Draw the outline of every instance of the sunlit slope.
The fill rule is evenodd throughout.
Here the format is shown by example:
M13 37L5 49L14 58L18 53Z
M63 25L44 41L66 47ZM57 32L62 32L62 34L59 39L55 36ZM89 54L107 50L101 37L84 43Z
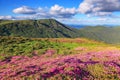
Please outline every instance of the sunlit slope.
M21 36L26 37L41 38L51 38L66 37L70 38L73 37L78 37L79 33L78 35L77 32L78 30L71 28L53 19L42 19L40 20L13 20L15 21L11 20L1 20L0 23L0 36L15 36L13 37L17 36L17 37Z
M61 23L53 19L42 19L40 20L0 20L0 36L7 36L20 37L20 36L24 37L35 38L79 38L84 37L82 38L87 38L95 40L104 42L109 43L120 44L120 27L105 27L103 26L85 27L78 30L79 29L72 28Z
M93 39L98 41L102 41L108 43L112 43L119 44L120 42L120 35L119 37L120 33L120 27L109 27L98 26L94 27L86 27L79 30L81 31L79 31L82 37L87 37L85 38Z
M3 80L15 80L13 79L22 80L31 80L35 79L42 80L40 79L47 80L95 80L119 80L120 78L120 51L119 46L111 45L83 38L77 38L73 39L67 38L34 38L12 37L0 37L0 79Z
M60 55L64 54L66 55L68 54L85 53L90 51L95 52L93 51L98 51L103 49L112 48L112 47L117 49L114 45L114 47L110 45L103 43L91 40L90 40L83 38L76 38L72 39L68 38L31 38L15 37L0 37L0 55L1 55L0 57L3 58L11 56L21 55L32 56L32 54L34 51L39 53L39 55L44 54L46 50L50 49L54 49L56 52L56 54L62 54Z

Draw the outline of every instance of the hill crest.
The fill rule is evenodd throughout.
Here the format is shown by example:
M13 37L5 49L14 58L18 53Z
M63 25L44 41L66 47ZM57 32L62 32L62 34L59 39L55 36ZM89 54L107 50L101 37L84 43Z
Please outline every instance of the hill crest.
M17 37L20 36L27 37L42 38L47 38L45 37L50 38L48 37L53 38L66 37L70 38L75 37L77 37L78 34L77 33L78 30L74 29L63 24L53 19L43 19L39 20L15 20L1 21L0 26L0 35L3 36L13 36Z

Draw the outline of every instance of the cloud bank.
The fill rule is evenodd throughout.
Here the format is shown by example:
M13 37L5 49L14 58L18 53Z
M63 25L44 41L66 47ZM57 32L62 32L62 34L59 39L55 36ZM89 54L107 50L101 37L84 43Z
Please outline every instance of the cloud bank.
M81 13L86 14L90 14L96 16L102 16L111 15L113 12L120 11L120 0L84 0L79 6L78 11Z
M0 19L11 20L17 19L15 17L11 16L0 16Z
M24 19L28 17L28 19L31 18L35 19L36 16L37 20L39 18L72 18L75 14L76 16L77 11L74 7L72 8L65 8L62 6L60 6L56 4L57 5L55 5L48 9L49 8L40 8L42 7L37 8L33 8L26 6L22 6L13 10L13 13L18 14L31 15L31 17L29 16L25 16L23 17L22 15L23 20ZM18 17L15 18L18 19Z
M105 18L108 17L108 18L112 17L110 18L114 17L119 18L117 16L112 13L116 12L120 12L120 0L82 0L84 1L80 3L76 9L74 6L70 8L67 8L63 6L61 6L57 4L54 5L49 8L47 7L43 8L43 7L34 8L27 6L22 6L15 9L13 9L13 13L17 14L21 14L21 16L0 16L0 19L11 19L15 20L16 18L16 20L27 19L34 19L49 18L54 18L58 20L63 20L61 21L66 20L66 21L69 20L70 22L70 19L75 22L75 21L77 22L80 21L82 22L82 20L77 20L77 21L75 19L74 17L77 15L83 14L89 16L93 16L91 17L97 16L99 18L98 21L102 21L101 20L105 22L106 19L106 21L110 20ZM104 18L101 18L102 16ZM87 22L89 22L88 20ZM112 20L111 21L112 23Z

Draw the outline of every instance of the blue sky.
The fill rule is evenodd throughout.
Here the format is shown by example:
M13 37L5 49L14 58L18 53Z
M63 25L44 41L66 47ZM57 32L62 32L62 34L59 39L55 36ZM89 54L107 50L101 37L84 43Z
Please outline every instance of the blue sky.
M112 25L120 25L120 0L10 0L4 1L6 0L0 0L0 19L10 19L14 20L29 19L35 19L52 18L57 19L59 21L68 24L75 24L96 25L105 25L103 24Z

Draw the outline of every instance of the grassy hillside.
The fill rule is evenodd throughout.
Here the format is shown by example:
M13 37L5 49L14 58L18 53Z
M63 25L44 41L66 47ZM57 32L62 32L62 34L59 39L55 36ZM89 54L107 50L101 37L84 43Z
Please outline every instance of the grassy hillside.
M98 48L102 46L104 47L108 46L103 43L100 43L95 41L89 40L83 38L79 39L79 38L74 39L60 38L61 39L57 38L53 38L55 39L49 38L31 38L15 37L2 37L1 35L0 40L0 56L1 54L0 58L3 59L6 57L14 56L19 55L21 55L32 56L32 52L33 54L35 50L36 53L36 51L40 54L38 55L44 54L45 51L49 49L53 49L56 50L57 55L58 54L70 54L75 53L74 50L74 48L81 46L81 50L83 48L88 49L88 51L95 47L97 48L98 46Z
M37 80L35 79L42 80L119 80L120 78L120 74L119 76L120 70L120 50L119 46L114 46L107 44L86 39L82 38L68 39L70 38L32 38L14 37L0 37L0 80L16 80L14 79L21 80Z
M116 44L120 44L120 27L111 27L113 28L109 27L100 26L90 27L85 27L78 30L79 29L75 29L65 25L53 19L42 19L40 20L0 20L0 36L8 36L19 37L23 36L21 37L36 38L79 38L84 37L82 38L87 38L95 40L104 42L109 43Z
M109 27L98 26L94 27L87 27L80 29L79 33L80 32L79 34L81 34L81 36L91 39L97 40L98 41L102 41L107 43L111 43L118 44L120 43L120 35L119 37L120 33L120 27L111 27L113 28Z
M0 35L3 36L13 36L20 37L18 36L28 37L39 38L37 37L41 38L39 37L44 38L44 37L47 38L52 38L56 37L54 38L63 37L67 37L71 38L72 37L76 37L78 36L77 31L78 30L65 26L67 25L64 25L53 19L43 19L39 20L20 20L22 21L18 20L19 21L15 20L16 21L9 20L5 21L7 20L1 20L0 23Z

